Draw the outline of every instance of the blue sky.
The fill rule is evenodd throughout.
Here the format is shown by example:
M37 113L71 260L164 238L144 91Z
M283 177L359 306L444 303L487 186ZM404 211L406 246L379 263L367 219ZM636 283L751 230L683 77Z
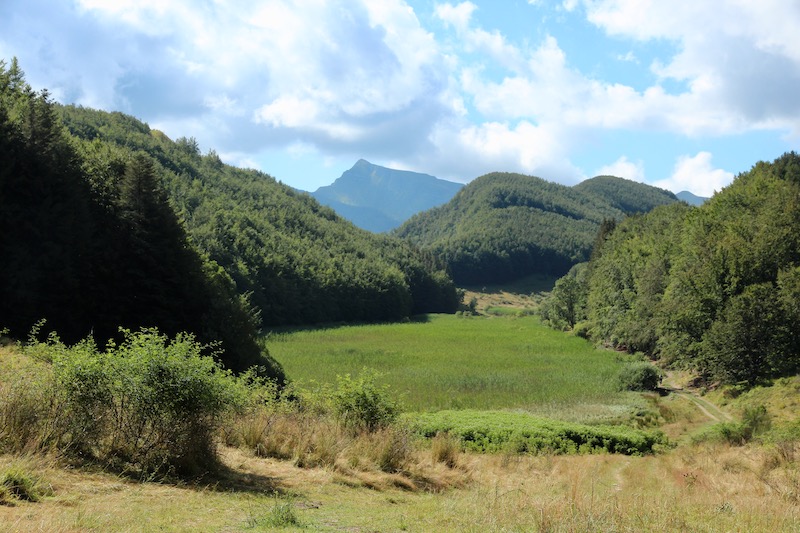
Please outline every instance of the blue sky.
M16 56L34 88L48 88L58 101L130 113L172 137L195 136L203 150L215 149L227 163L260 169L297 188L309 191L330 183L361 158L386 166L428 173L462 183L491 171L521 172L570 185L599 174L611 174L671 189L710 195L757 162L800 148L800 2L780 0L558 0L520 0L453 2L418 0L5 0L0 3L0 59Z

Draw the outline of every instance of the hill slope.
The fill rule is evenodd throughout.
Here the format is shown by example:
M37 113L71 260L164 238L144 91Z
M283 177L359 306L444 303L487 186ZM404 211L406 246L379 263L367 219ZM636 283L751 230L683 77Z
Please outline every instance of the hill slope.
M464 185L438 179L427 174L391 169L372 164L362 159L347 171L330 186L321 187L311 194L319 202L332 208L339 214L360 227L376 233L388 231L397 227L414 214L448 202Z
M116 167L134 152L143 151L154 159L160 177L193 242L232 277L239 291L248 293L265 326L306 324L323 322L395 320L413 313L454 311L458 303L453 284L430 258L424 256L399 239L375 235L355 227L306 194L298 192L261 172L224 165L214 151L201 155L194 139L180 138L173 142L160 132L129 116L68 106L60 110L67 127L77 137L90 165L101 173Z
M610 205L628 214L642 213L647 212L658 206L674 202L678 199L672 192L644 184L612 176L599 176L586 180L574 186L574 189L605 199Z
M233 282L191 244L158 178L154 160L142 153L115 158L112 165L96 165L101 159L79 149L63 127L46 91L33 93L15 60L7 71L0 60L0 215L0 288L0 329L7 328L17 337L25 337L41 319L47 319L46 330L55 330L65 342L73 343L92 334L100 345L119 335L118 328L155 327L169 335L190 331L204 343L221 342L221 361L235 371L260 365L270 377L283 378L282 369L261 350L257 338L257 321L243 298L234 291ZM110 147L94 142L89 147L97 157Z
M800 183L800 155L790 151L771 163L759 162L698 208L681 204L657 209L646 215L623 221L608 237L593 260L587 279L577 281L585 284L587 329L595 340L661 358L664 363L675 363L692 368L709 381L752 385L777 376L795 375L800 369Z
M598 178L581 187L570 187L519 174L493 173L478 178L461 190L448 204L417 215L394 233L429 251L446 262L455 281L461 284L482 284L508 281L535 273L562 274L576 263L587 260L600 225L604 219L623 219L626 214L647 210L654 205L672 203L678 201L670 193L644 185L617 178ZM642 204L634 202L637 197L643 198Z

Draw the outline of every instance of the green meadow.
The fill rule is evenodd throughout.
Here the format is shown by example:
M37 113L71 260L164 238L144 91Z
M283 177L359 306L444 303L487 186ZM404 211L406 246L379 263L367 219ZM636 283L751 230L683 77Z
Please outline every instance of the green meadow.
M595 349L588 341L546 328L536 316L510 317L463 317L448 315L428 315L413 323L348 326L274 333L267 340L270 353L283 365L287 375L302 386L313 383L335 383L337 375L358 375L364 368L379 371L379 380L399 396L408 411L435 411L449 409L519 409L569 420L587 421L596 416L624 415L638 397L617 392L614 380L624 360L617 353Z

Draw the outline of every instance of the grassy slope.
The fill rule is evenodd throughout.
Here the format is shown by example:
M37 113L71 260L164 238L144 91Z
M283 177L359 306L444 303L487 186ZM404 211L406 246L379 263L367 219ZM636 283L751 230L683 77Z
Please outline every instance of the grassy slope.
M554 410L575 413L584 406L605 405L612 411L630 403L630 397L614 391L614 376L622 364L612 353L597 351L587 341L545 328L536 317L509 318L461 317L446 315L429 315L426 321L396 325L356 326L276 334L269 338L270 352L284 367L291 378L303 382L314 380L324 383L334 383L337 374L356 374L366 366L384 374L382 380L402 395L407 408L416 411L462 408L483 409L519 408L550 415Z

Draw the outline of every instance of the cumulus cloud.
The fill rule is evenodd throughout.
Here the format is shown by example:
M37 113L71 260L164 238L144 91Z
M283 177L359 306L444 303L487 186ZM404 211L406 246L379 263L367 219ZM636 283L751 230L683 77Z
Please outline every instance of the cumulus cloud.
M299 141L340 146L358 142L394 128L401 134L425 138L438 118L462 112L453 100L444 97L450 82L434 37L422 27L410 7L402 0L375 2L300 0L233 3L225 0L119 1L77 0L74 6L62 2L53 7L39 0L39 10L21 9L22 0L10 0L0 14L19 18L0 40L20 40L33 58L20 57L23 65L42 63L37 56L56 55L48 65L71 65L58 76L47 73L48 85L63 99L90 106L134 112L145 120L182 134L201 117L206 123L224 122L227 127L206 127L199 130L210 135L205 141L223 151L259 141L263 147L289 144ZM404 143L388 143L385 149L403 149ZM83 36L74 31L75 25L87 29ZM252 137L253 126L261 126L261 133Z
M629 160L626 156L622 156L614 162L608 165L602 167L596 171L596 175L604 175L620 177L630 180L641 182L645 181L644 164L641 160L634 162Z
M575 183L583 177L583 173L569 161L566 144L562 142L565 134L559 124L535 125L528 121L521 121L515 125L502 122L487 122L476 125L464 123L441 123L433 133L430 139L437 150L425 155L416 163L419 168L427 168L436 175L448 177L457 181L465 182L485 173L499 170L534 175L564 183Z
M675 111L687 116L701 110L701 114L695 121L687 118L672 122L677 126L684 125L688 133L701 127L722 135L727 132L772 127L800 130L800 102L795 96L800 90L800 37L796 30L800 23L800 3L777 0L750 2L739 1L726 3L724 9L714 0L683 0L675 2L661 2L657 0L597 0L586 2L587 19L611 35L646 41L663 38L678 43L680 52L663 64L653 64L653 70L660 76L686 82L690 88L689 93L676 101ZM702 109L706 107L714 111L703 114Z
M676 192L687 190L701 196L710 197L717 191L730 184L734 177L733 173L712 166L712 154L703 150L692 157L687 155L679 157L675 165L672 175L667 179L654 182L653 186L664 188Z
M473 13L478 7L471 2L467 1L455 5L448 3L438 4L434 11L436 16L445 23L451 25L459 30L466 30L468 26Z
M572 23L584 17L608 35L629 40L630 50L608 54L611 62L630 70L643 70L652 82L637 87L580 70L557 37L545 31L515 40L498 30L481 26L481 11L474 2L441 2L432 7L432 28L425 28L406 0L122 0L111 2L100 0L3 0L0 4L0 57L18 56L33 85L51 88L58 100L131 113L173 136L189 135L237 161L253 162L265 151L288 150L294 157L343 155L395 161L402 166L464 181L492 170L518 171L566 182L582 179L584 171L573 163L581 156L582 140L612 132L657 132L698 138L770 130L800 135L800 4L780 0L732 1L723 10L715 0L564 0L554 5L535 0L522 7L539 14L548 9ZM677 184L698 175L705 193L724 182L729 173L712 167L710 153L681 158L670 179ZM607 173L644 180L644 162L627 160L622 150L608 155ZM674 43L674 50L652 61L638 44L659 40Z

